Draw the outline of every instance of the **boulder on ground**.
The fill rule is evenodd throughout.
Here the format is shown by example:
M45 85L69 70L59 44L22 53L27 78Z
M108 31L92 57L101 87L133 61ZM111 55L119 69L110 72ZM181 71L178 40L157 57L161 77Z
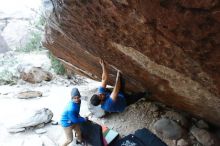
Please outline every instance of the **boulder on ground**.
M183 127L188 128L189 126L189 122L186 117L177 112L171 111L167 111L164 116L164 117L168 117L167 118L175 121L181 125Z
M20 74L20 78L24 80L25 81L32 83L39 83L43 81L50 81L52 78L53 77L51 73L42 69L41 67L34 67L28 64L29 65L20 65L17 67L18 71Z
M203 129L209 129L209 125L203 120L199 120L196 124L197 127Z
M193 126L190 131L195 138L202 144L205 146L216 146L220 144L218 139L212 134L206 130L198 128L195 126Z
M176 140L181 138L185 132L185 130L180 127L177 123L171 120L164 118L163 118L159 120L154 124L154 128L156 132L158 135L168 139Z
M25 20L21 20L11 19L13 20L8 20L8 24L7 24L2 32L2 36L3 36L8 45L9 47L10 45L11 50L16 50L16 49L25 47L26 44L31 37L30 26L30 25L29 21Z
M181 139L177 141L177 146L189 146L189 142L188 141L184 139Z
M17 98L22 99L26 99L40 97L42 96L42 92L38 91L24 91L26 92L21 92L16 95Z
M47 132L47 130L43 129L36 129L35 132L37 134L42 134Z
M46 108L41 108L43 109L36 110L29 113L25 113L21 115L25 115L22 117L18 117L21 119L18 119L16 123L13 124L8 127L8 131L12 133L18 131L18 129L22 129L25 130L22 128L25 128L40 125L38 124L46 123L50 122L53 116L53 115L52 111Z
M25 131L25 128L9 128L8 131L10 133L17 133Z

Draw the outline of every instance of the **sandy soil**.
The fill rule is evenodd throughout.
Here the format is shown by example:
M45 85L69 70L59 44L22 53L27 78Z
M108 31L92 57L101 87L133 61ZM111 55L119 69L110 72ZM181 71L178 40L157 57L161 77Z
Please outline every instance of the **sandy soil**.
M69 82L65 82L65 80L61 80L63 81L55 84L48 82L47 84L45 81L44 85L40 84L32 84L26 83L22 85L18 85L10 86L6 85L4 86L0 86L0 116L1 114L0 123L0 146L13 146L18 145L19 141L23 140L29 135L35 134L33 130L30 130L22 133L12 134L7 132L6 128L17 120L20 116L24 116L27 111L35 109L46 108L50 109L54 115L52 120L59 121L61 113L62 113L63 109L70 98L70 92L73 87L78 87L83 97L83 92L85 92L91 88L96 87L98 83L94 81L86 79L86 83L79 85L70 85ZM47 131L46 135L48 135L55 143L59 143L59 139L63 136L62 128L60 126L56 126L48 124L45 128ZM15 98L16 93L26 90L30 90L41 91L44 96L33 99L19 99ZM88 115L87 104L82 100L81 115L84 116Z

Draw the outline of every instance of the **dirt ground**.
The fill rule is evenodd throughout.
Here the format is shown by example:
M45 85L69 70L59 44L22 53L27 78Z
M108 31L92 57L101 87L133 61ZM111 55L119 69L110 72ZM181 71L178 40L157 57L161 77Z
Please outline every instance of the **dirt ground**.
M0 123L0 146L20 146L28 145L24 143L26 143L32 139L33 141L37 141L43 137L46 137L52 141L54 145L60 145L64 139L64 134L61 125L56 125L46 124L44 128L47 132L43 134L37 134L34 132L34 128L27 130L24 132L13 134L7 133L7 128L10 123L14 123L20 116L24 116L25 112L29 110L35 109L46 108L50 109L54 113L52 120L55 121L59 121L63 109L70 98L70 92L73 87L77 87L81 93L82 96L87 95L90 90L93 90L101 84L98 82L83 78L84 81L85 82L79 85L74 85L70 83L72 82L62 77L58 77L50 82L45 82L36 84L32 84L21 81L16 85L10 86L8 85L0 86L0 116L1 114ZM155 107L151 102L142 100L137 103L132 105L128 108L122 113L118 114L110 114L103 118L90 117L91 120L103 125L105 125L113 129L119 133L121 137L129 134L140 128L144 128L145 127L151 129L152 124L158 117L158 113L153 111ZM16 93L24 90L30 90L41 91L44 96L32 99L19 99L15 98ZM90 113L88 109L86 101L82 100L80 113L82 116L86 116Z

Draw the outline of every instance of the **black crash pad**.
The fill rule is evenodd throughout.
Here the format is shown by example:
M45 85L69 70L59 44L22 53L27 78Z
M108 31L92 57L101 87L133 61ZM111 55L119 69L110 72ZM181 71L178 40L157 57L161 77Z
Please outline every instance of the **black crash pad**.
M81 122L80 127L83 139L85 142L92 146L104 146L103 141L102 130L101 126L97 124L90 121L82 123Z
M131 134L117 141L114 145L115 146L167 146L164 142L151 132L148 129L144 128L142 129L140 129L134 132L136 133L132 134Z
M131 134L127 136L126 136L123 138L117 141L115 145L114 143L114 146L145 146L143 142L139 139L137 138L132 134Z

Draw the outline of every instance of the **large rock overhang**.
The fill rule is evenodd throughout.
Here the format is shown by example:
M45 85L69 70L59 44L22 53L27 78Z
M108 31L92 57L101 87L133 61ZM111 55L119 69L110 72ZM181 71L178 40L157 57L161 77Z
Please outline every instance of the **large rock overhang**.
M114 81L117 69L121 71L126 81L127 90L139 91L150 90L153 92L153 98L175 108L180 109L207 120L212 123L220 126L220 39L220 5L218 0L205 0L201 1L193 0L189 1L181 0L157 0L153 1L147 0L105 0L101 1L97 0L68 0L60 1L52 0L53 6L53 10L47 20L47 25L45 31L45 38L43 44L47 48L56 56L73 69L79 73L96 80L100 80L102 71L99 62L99 58L103 58L107 62L110 76L109 84L114 85Z

